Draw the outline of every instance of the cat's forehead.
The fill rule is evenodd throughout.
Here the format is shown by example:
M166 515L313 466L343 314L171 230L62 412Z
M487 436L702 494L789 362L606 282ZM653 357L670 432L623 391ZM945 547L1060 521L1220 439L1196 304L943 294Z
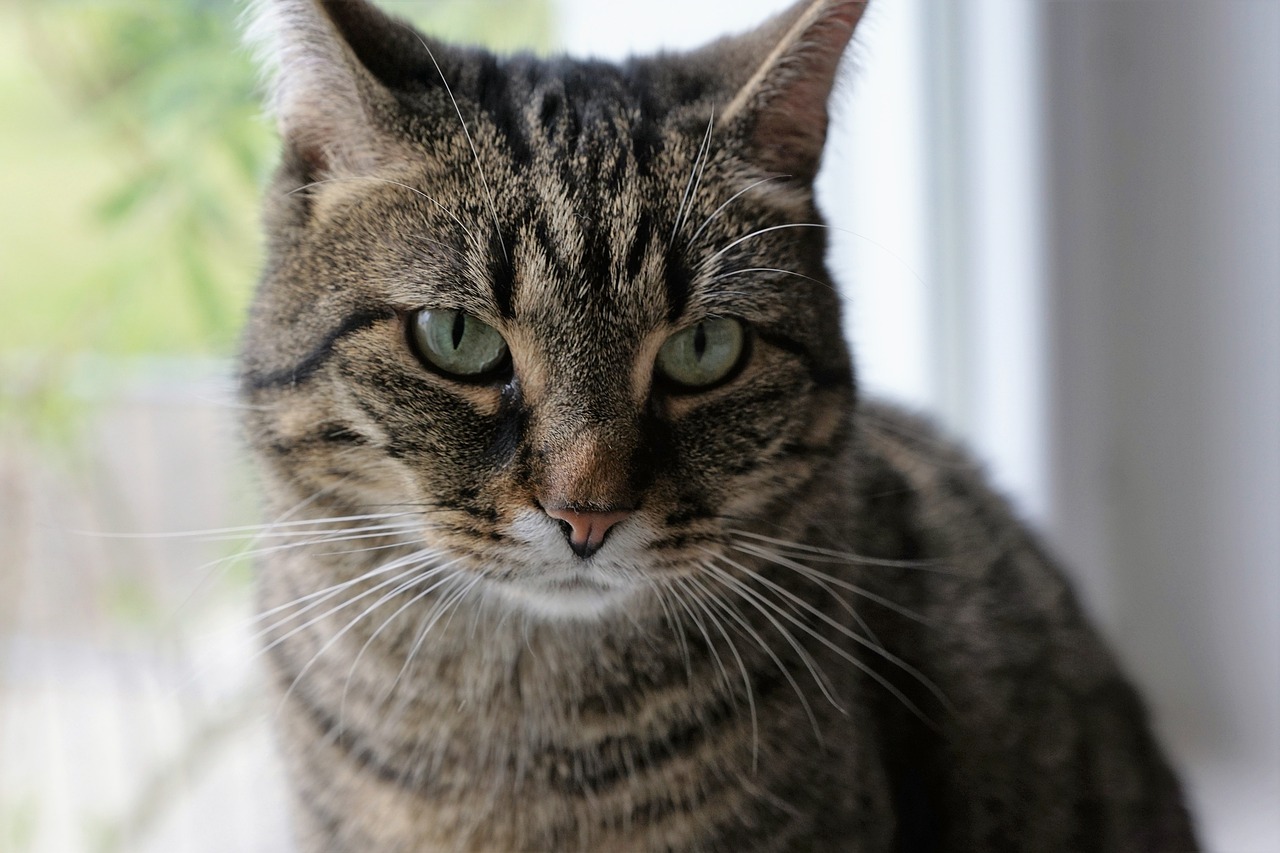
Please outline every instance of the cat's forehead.
M475 78L463 77L446 102L421 103L422 121L435 131L422 141L424 167L415 182L427 200L415 200L424 217L419 236L447 247L442 259L456 266L465 291L478 291L500 318L550 324L605 320L630 334L679 317L689 305L691 235L705 220L693 213L723 196L704 133L688 135L689 121L658 113L642 86L615 66L566 60L546 61L520 57Z

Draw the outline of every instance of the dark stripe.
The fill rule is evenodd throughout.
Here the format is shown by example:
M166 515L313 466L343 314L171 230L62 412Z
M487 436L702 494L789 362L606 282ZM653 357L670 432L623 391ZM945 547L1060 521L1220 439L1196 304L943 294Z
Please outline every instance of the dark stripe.
M282 642L267 646L266 651L276 662L277 681L282 691L287 693L290 702L299 708L320 734L319 742L331 744L345 754L358 768L399 787L409 789L413 774L412 769L394 767L382 758L348 722L341 723L311 699L305 686L296 682L296 669Z
M309 814L317 828L317 833L323 840L325 853L345 853L351 848L339 840L344 833L344 825L341 819L320 804L325 792L310 790L307 784L311 776L305 776L300 780L295 780L294 784L298 786L294 793L294 801ZM322 779L327 777L321 773L314 776Z
M298 451L299 449L313 447L318 444L333 444L348 447L360 446L369 444L369 438L340 424L325 424L314 431L305 435L288 440L275 440L270 445L271 450L278 455L285 456Z
M489 249L489 260L490 280L496 306L500 315L505 318L510 319L514 317L514 282L515 278L509 254L514 251L514 239L506 239L496 230L491 233Z
M539 113L539 120L547 141L551 142L554 138L564 105L563 94L557 90L544 92Z
M647 741L634 737L607 737L579 750L552 751L555 760L549 762L551 767L568 767L571 773L566 777L554 771L552 783L563 792L582 797L595 795L639 773L655 771L673 758L693 751L727 723L739 716L745 697L739 697L738 704L727 697L721 697L701 709L700 720L674 724L670 730ZM783 675L774 668L764 672L753 672L752 687L757 709L785 682Z
M362 434L342 424L325 424L318 432L318 439L324 442L331 443L353 445L363 445L368 443L368 439Z
M766 343L791 354L801 360L809 371L812 380L819 388L851 387L853 379L851 370L846 367L831 367L820 364L813 354L805 345L794 339L777 332L756 328L754 333Z
M623 150L618 150L611 167L605 175L602 167L602 184L611 196L617 196L622 194L627 187L628 169L633 161L630 152Z
M504 390L492 441L488 448L488 454L495 468L500 468L511 462L515 458L527 429L530 414L520 398L518 391L510 390L511 386Z
M566 266L559 255L559 244L550 230L549 225L544 217L536 216L534 223L534 237L550 265L554 267Z
M630 90L638 93L637 113L632 128L632 150L639 176L648 176L658 155L664 148L662 129L662 119L670 114L670 106L661 102L657 93L662 88L660 82L654 80L651 73L652 63L644 62L631 62L623 70L628 80Z
M582 268L590 280L600 285L600 291L607 293L605 287L612 281L612 248L610 244L607 225L601 216L585 230L583 245L583 259Z
M668 320L674 323L682 316L687 305L690 292L691 274L683 254L673 246L667 253L665 276L664 280L668 310Z
M648 253L649 246L652 239L653 225L652 216L648 210L643 210L637 220L634 238L627 255L626 262L626 274L629 281L634 281L638 279L642 271L644 261Z
M255 391L294 385L304 382L317 372L331 355L336 344L345 337L380 322L392 319L396 314L390 308L355 312L349 316L336 328L329 332L313 350L293 367L262 374L246 373L242 380L247 389Z
M524 77L531 71L522 59L511 60L508 67L500 66L496 57L489 55L482 55L477 82L481 108L488 114L497 129L504 137L513 160L520 166L526 166L532 161L532 151L526 132L522 104L516 103L510 88L511 76L521 73L520 65L524 64Z

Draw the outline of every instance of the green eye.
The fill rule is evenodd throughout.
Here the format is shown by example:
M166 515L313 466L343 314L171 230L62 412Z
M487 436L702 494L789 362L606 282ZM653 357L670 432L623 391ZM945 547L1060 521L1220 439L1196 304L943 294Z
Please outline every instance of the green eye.
M412 341L421 358L444 373L461 377L477 377L491 372L503 365L509 355L506 342L495 329L467 313L454 310L421 310L412 317L410 331Z
M739 364L744 350L744 332L740 321L726 318L707 319L694 326L676 333L667 340L659 352L656 362L658 372L678 385L691 389L702 389L713 385L727 378Z

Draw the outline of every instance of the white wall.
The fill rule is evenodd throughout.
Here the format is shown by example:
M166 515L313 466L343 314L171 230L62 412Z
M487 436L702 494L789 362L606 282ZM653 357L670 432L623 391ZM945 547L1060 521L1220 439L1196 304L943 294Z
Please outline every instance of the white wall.
M1050 350L1048 446L1052 448L1049 527L1056 545L1082 573L1089 596L1156 706L1160 721L1179 749L1216 850L1280 851L1280 5L1270 0L1203 3L1174 0L1042 4L1047 114Z

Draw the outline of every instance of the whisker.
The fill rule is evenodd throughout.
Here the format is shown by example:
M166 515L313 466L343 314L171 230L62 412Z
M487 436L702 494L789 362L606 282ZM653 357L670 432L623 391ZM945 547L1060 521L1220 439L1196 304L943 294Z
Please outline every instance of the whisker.
M368 648L385 629L399 616L407 609L423 599L433 591L457 576L455 572L415 594L388 617L383 622L366 640L355 657L348 673L341 696L339 708L339 728L344 717L347 698L352 678L360 662ZM461 559L456 559L437 567L440 572L458 563ZM437 573L436 569L432 569L432 575Z
M750 273L760 273L764 272L788 275L804 279L821 286L835 288L829 283L795 271L778 268L760 267L737 269L716 274L709 281L716 282L734 276Z
M415 641L406 657L405 661L395 679L378 701L378 704L388 701L405 675L422 644L438 622L447 613L451 612L484 577L478 573L471 581L441 600L433 610L435 614L427 624L419 631ZM462 573L456 571L446 580L454 580Z
M719 673L723 684L732 702L736 708L738 701L734 691L733 684L723 660L709 634L704 623L698 615L681 597L681 592L692 597L694 595L682 581L681 577L674 577L673 581L680 589L671 588L673 602L689 616L701 633ZM750 687L749 683L744 681L744 685L749 691Z
M778 562L782 557L776 553L758 546L730 542L730 547L766 560L773 564L792 569L821 588L856 621L865 634L875 642L880 642L869 625L849 602L834 589L827 579L832 577L816 571L811 572L800 564L793 566Z
M799 656L820 691L833 708L847 716L849 713L832 692L831 680L800 641L768 612L759 607L750 595L751 589L712 562L704 562L703 567L712 573L722 584L758 610L769 622L795 651ZM805 710L813 724L817 726L817 718L800 688L788 674L787 680L791 681L792 687L805 705ZM822 734L815 730L819 740L822 740ZM781 661L776 661L785 671Z
M674 222L670 239L668 245L673 245L686 216L687 205L691 205L702 177L702 172L705 167L705 159L710 150L710 142L714 125L715 114L713 109L697 155Z
M720 596L711 595L704 586L704 591L707 595L705 600L708 605L715 607L736 623L740 629L753 639L772 661L790 685L801 704L810 722L816 738L821 745L826 743L810 703L794 677L774 650L755 629L741 611L729 601ZM738 597L751 604L750 600L739 594ZM735 592L730 587L729 592Z
M904 258L883 244L861 233L844 228L823 223L790 223L760 229L738 238L713 254L700 265L701 269L706 269L725 253L745 241L769 232L790 228L810 227L819 228L844 234L863 241L882 251L898 262L920 285L925 285L926 281Z
M754 546L739 543L730 546L735 549L767 560L771 563L794 571L827 588L827 584L832 584L884 607L921 624L933 626L934 622L928 618L893 601L842 579L789 559L782 555ZM828 592L839 600L843 600L828 588Z
M292 195L320 185L335 183L343 183L361 181L371 181L401 187L427 200L433 204L449 217L461 228L464 233L471 234L464 223L455 212L446 207L435 198L419 189L408 184L388 178L370 175L350 175L316 180L290 191L285 195ZM424 238L419 238L423 242L439 246L455 254L459 254L458 249L443 242Z
M460 107L444 74L430 47L417 31L406 26L407 30L414 35L427 53L451 101L461 125L466 140L470 148L481 184L484 189L488 205L494 222L495 230L505 260L509 263L510 259L502 234L501 222L498 217L493 195L488 183L481 160Z
M255 534L244 543L238 552L221 561L211 561L195 569L198 579L184 598L173 611L172 618L176 621L204 587L225 566L229 566L235 561L252 555L249 549L267 533L282 528L294 528L312 524L316 519L290 519L327 494L327 490L322 489L314 492L285 511L272 521L265 524L240 526ZM376 513L350 517L350 520L385 522L401 514Z
M377 584L369 589L314 617L303 624L295 627L282 636L277 638L260 650L259 655L266 652L300 632L337 613L390 585L394 584L420 571L426 561L435 555L425 553L415 557L423 562ZM254 641L260 640L323 603L331 599L334 595L328 595L323 598L261 630L250 638ZM414 561L406 558L394 567L399 568ZM344 584L332 591L335 595L348 585Z
M705 270L726 253L742 243L759 236L781 230L810 227L823 228L828 227L820 223L787 223L758 229L734 240L711 255L700 264Z
M833 550L780 539L740 529L727 529L727 533L739 537L758 540L787 550L798 551L818 557L828 557L828 561L893 568L933 569L949 573L955 572L948 569L949 563L937 559L919 560L906 560L870 557L854 553Z
M748 705L752 735L752 766L753 774L758 771L759 734L757 711L752 683L743 659L736 646L704 598L711 596L706 587L692 578L677 578L677 582L687 590L691 590L689 600L703 612L724 640L737 664L741 675ZM697 618L690 607L689 613L703 633L728 685L728 674L701 620ZM697 590L701 590L702 596L697 595Z
M758 600L862 671L888 691L922 722L936 730L936 724L931 720L899 689L884 676L809 625L792 616L771 601L752 590ZM927 689L950 711L954 708L938 687L914 667L889 652L854 633L811 606L806 607L850 639L915 677L919 683ZM771 582L724 555L718 556L748 576L776 588ZM728 577L732 577L721 569L720 573Z
M318 545L324 545L352 541L387 538L387 532L352 536L337 536L287 543L249 550L244 550L207 562L196 569L197 572L213 571L224 565L228 565L238 560L250 558ZM370 548L350 549L320 552L331 555L403 548L413 544L413 540L405 540ZM208 574L200 582L208 581Z
M661 581L644 576L650 587L653 591L664 614L664 619L671 628L673 635L676 639L686 671L687 682L692 689L693 683L693 678L691 658L683 623L678 617L666 596L667 588ZM675 590L670 590L675 598Z
M736 193L714 210L693 234L689 241L690 246L696 245L699 237L708 226L717 218L737 199L751 190L767 182L784 179L791 176L783 175L774 175L754 182Z
M415 560L439 556L440 552L430 549L421 549L413 553L377 567L352 578L306 594L258 613L245 622L249 626L271 616L318 598L323 601L344 590L380 575L399 569ZM295 617L312 609L313 605L295 612L290 618Z
M421 565L414 568L417 575L384 595L352 619L342 628L327 640L323 644L296 675L281 699L276 712L277 716L292 694L297 685L321 656L367 616L383 605L414 585L430 578L442 571L439 567L432 567L423 573ZM287 637L302 629L296 628ZM325 615L331 615L340 607ZM359 599L352 599L348 604ZM283 638L272 644L280 642Z

